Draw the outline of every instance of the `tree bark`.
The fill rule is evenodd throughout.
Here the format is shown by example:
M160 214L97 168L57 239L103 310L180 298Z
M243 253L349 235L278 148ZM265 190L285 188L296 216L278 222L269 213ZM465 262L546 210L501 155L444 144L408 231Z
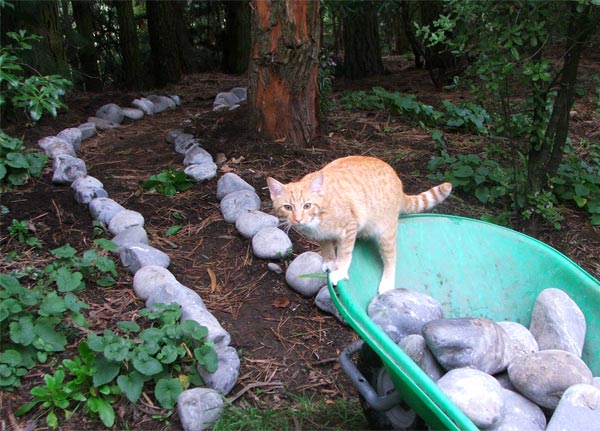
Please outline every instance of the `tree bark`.
M113 0L112 4L116 7L119 30L119 43L122 62L122 77L123 83L126 88L130 88L139 89L145 87L145 80L143 71L139 45L139 38L134 13L132 1Z
M531 147L528 156L527 194L534 194L540 192L548 185L548 180L556 175L563 156L568 135L570 112L574 102L575 86L577 79L577 72L582 52L593 31L597 16L593 19L590 4L583 12L577 13L577 3L571 3L571 15L568 27L563 68L558 85L558 91L555 98L550 119L542 142Z
M177 42L179 60L181 65L181 69L183 73L189 73L194 72L196 68L194 62L194 48L192 44L185 20L186 6L186 2L182 1L173 1L173 6L175 25L174 23Z
M223 70L228 73L241 74L247 70L250 56L251 40L251 11L248 0L233 0L225 2L226 14L226 26L224 39L222 65Z
M382 74L384 70L381 53L377 14L378 2L364 0L366 1L361 2L361 7L357 10L345 10L343 20L344 62L344 74L351 79L358 79Z
M79 58L84 85L86 90L96 92L102 91L103 87L98 65L98 56L94 44L94 18L93 9L95 5L94 2L80 1L72 0L71 3L77 30L83 42L79 48Z
M146 6L148 25L148 30L152 55L155 84L160 87L170 83L175 83L179 81L181 77L181 67L178 50L173 5L171 1L153 0L146 0Z
M253 39L249 91L252 114L252 126L266 138L278 141L287 141L297 145L306 146L316 137L319 124L318 81L318 64L320 24L319 4L318 0L296 1L276 1L252 0L251 5L253 11L252 20Z

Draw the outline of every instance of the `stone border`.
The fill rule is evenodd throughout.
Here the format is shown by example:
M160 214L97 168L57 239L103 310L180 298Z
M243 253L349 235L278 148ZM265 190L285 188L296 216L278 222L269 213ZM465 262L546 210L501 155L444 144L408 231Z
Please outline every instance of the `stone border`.
M101 182L88 174L85 162L76 155L83 141L95 135L97 129L105 130L117 128L124 118L139 120L146 115L153 115L181 104L178 96L152 96L136 99L131 104L137 108L122 108L115 104L107 104L98 109L95 117L89 117L87 122L75 128L68 128L53 136L40 139L37 143L53 161L52 183L70 185L74 192L74 199L81 204L87 204L93 219L106 223L115 243L119 246L117 251L123 265L134 275L133 284L134 290L150 309L155 303L168 303L177 302L181 307L182 321L193 319L208 329L208 340L214 344L218 357L218 368L211 374L198 364L198 371L208 388L192 388L183 392L178 399L177 407L180 421L184 429L196 431L206 429L220 417L224 404L223 397L233 389L239 376L240 360L235 348L230 345L231 337L207 308L198 294L182 284L166 269L170 264L169 255L149 245L143 217L140 213L127 209L108 197L108 193ZM197 181L214 178L216 174L216 167L210 155L195 142L183 151L185 155L186 173ZM206 168L203 176L198 175L198 166Z

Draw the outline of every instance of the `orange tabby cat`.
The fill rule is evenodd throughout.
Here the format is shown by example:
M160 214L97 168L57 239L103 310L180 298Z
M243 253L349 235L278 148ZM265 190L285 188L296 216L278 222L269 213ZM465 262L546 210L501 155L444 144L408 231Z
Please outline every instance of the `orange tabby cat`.
M291 226L309 238L320 242L324 271L330 272L330 281L335 285L342 279L347 279L356 237L370 237L376 239L383 262L383 273L379 288L379 294L394 288L395 280L397 223L399 215L422 212L430 209L450 195L452 184L444 183L418 195L412 196L404 194L402 183L393 168L379 159L362 156L351 156L335 160L320 170L309 174L297 182L283 184L272 178L266 178L275 212L278 216L285 217Z

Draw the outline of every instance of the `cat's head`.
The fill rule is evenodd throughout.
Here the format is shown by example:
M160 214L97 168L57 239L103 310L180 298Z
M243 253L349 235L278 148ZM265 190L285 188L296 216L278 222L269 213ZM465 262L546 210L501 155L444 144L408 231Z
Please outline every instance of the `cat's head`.
M280 217L285 218L290 225L300 227L304 226L309 227L313 226L318 221L318 217L321 210L321 204L323 197L323 174L319 173L308 180L304 179L300 181L284 184L272 178L267 178L267 182L275 213Z

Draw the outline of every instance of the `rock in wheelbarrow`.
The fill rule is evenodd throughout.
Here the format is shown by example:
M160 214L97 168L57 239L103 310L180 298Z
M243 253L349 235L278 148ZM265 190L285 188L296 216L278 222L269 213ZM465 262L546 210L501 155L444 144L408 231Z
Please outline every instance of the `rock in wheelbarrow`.
M379 325L384 332L397 343L404 337L411 334L420 334L423 326L430 321L443 318L443 313L441 305L437 300L428 295L418 292L402 288L388 291L375 297L368 306L368 314L375 323Z

